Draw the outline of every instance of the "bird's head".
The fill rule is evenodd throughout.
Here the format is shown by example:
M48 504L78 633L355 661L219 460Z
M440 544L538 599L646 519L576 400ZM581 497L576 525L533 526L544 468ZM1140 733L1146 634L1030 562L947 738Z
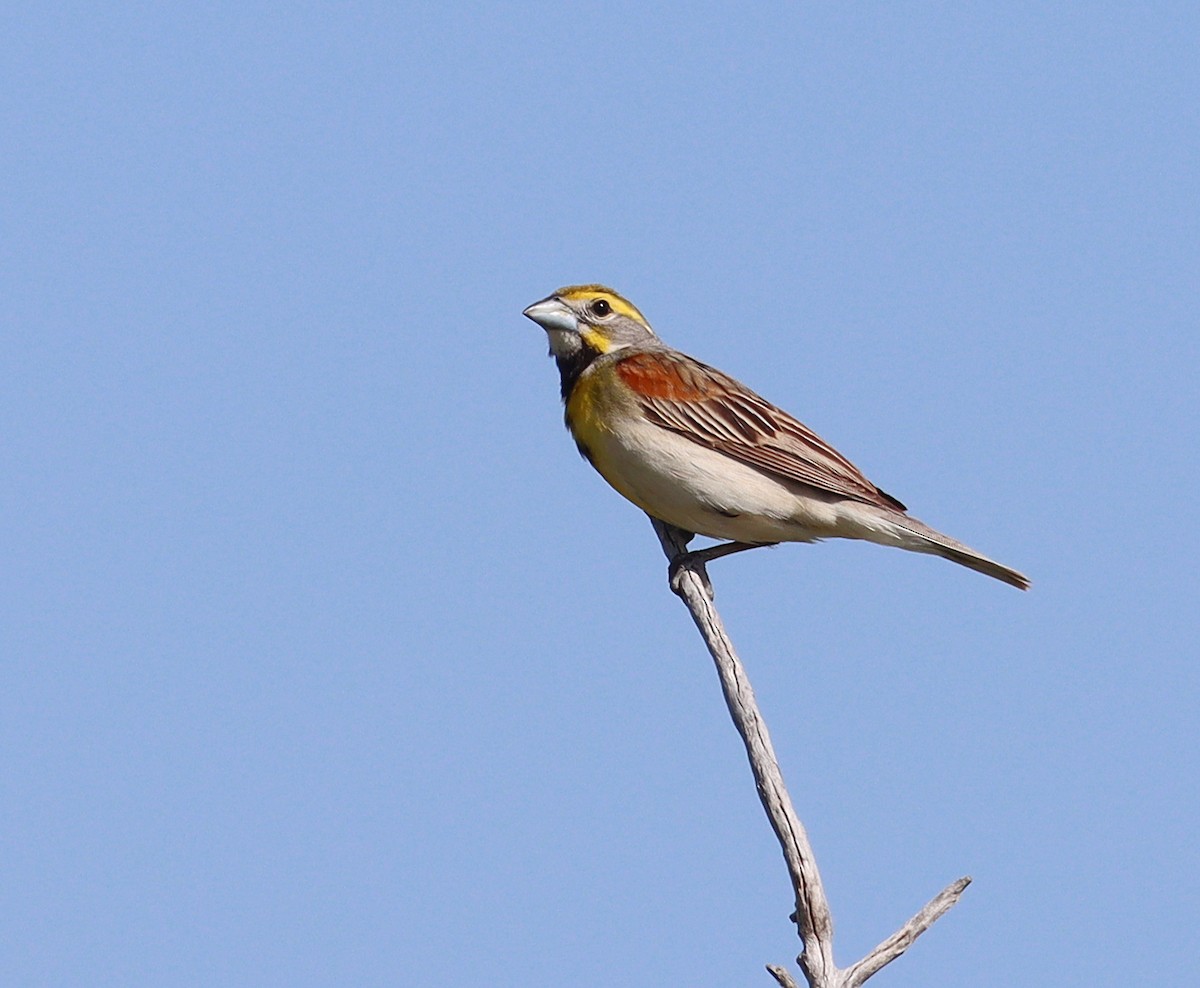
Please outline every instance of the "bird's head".
M523 314L541 326L547 333L552 354L561 360L574 358L586 349L599 354L655 340L656 336L646 320L635 306L613 290L602 285L590 284L562 288L546 298L527 307Z

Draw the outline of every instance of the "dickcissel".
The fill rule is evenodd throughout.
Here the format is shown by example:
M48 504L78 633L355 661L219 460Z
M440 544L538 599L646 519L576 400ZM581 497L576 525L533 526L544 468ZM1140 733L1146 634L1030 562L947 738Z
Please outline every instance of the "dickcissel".
M565 287L525 309L523 314L544 328L560 373L566 424L580 452L615 490L652 516L688 532L728 541L711 555L786 541L811 542L827 538L852 538L940 556L1021 589L1028 589L1028 578L909 516L905 505L870 482L857 467L800 422L731 377L663 344L636 306L608 287L593 284Z

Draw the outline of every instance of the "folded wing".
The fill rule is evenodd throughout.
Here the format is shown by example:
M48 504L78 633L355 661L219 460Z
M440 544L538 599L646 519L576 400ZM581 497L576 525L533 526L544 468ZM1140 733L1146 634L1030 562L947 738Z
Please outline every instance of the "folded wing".
M650 422L776 476L813 487L833 494L901 512L906 506L871 483L854 465L803 424L724 373L674 351L637 352L618 361L615 369L623 381L636 395Z

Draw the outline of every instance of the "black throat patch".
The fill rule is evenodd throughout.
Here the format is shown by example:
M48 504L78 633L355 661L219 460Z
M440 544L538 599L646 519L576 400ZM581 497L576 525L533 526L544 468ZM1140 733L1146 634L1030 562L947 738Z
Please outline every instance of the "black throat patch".
M601 355L599 351L584 343L579 350L569 356L554 355L560 375L560 386L562 399L564 403L568 400L580 377L587 368Z

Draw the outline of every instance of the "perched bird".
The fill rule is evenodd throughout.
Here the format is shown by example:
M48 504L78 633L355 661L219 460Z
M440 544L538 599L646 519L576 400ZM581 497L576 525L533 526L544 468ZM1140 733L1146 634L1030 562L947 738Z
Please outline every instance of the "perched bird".
M854 538L943 557L1021 589L1028 589L1029 579L907 515L905 505L870 482L858 468L800 422L731 377L663 344L636 307L607 286L593 284L565 287L525 309L523 314L544 328L560 373L566 425L582 454L614 489L652 516L688 532L730 542L704 551L708 558L782 541L810 542L828 538Z

